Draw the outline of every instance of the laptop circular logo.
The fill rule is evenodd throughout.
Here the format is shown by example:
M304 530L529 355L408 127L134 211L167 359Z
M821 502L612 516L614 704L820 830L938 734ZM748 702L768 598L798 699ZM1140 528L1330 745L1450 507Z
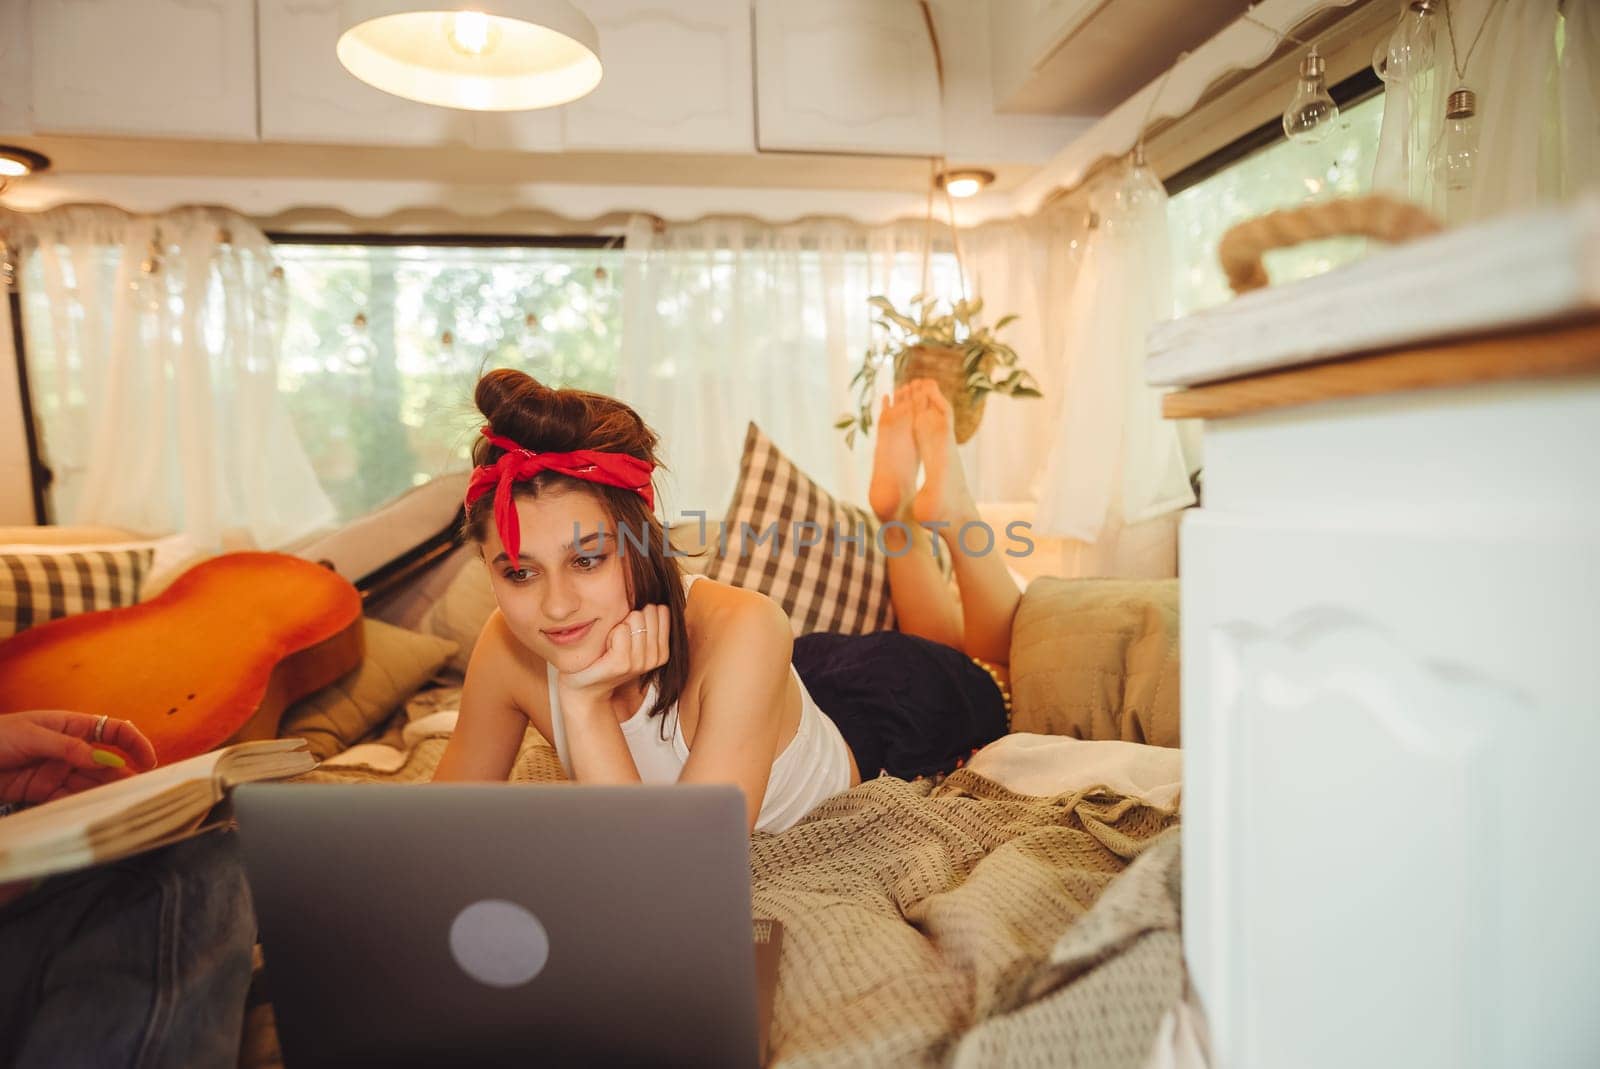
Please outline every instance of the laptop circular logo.
M451 924L448 942L455 961L468 976L488 986L503 988L515 987L529 982L543 970L549 957L549 936L540 921L524 907L506 900L485 899L463 908Z

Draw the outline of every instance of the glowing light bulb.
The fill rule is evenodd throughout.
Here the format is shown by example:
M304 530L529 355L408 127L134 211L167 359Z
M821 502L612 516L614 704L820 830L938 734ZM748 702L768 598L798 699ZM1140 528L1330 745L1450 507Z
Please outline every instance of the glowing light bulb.
M1303 144L1316 144L1325 139L1334 129L1340 111L1327 91L1325 80L1325 62L1314 47L1302 62L1296 90L1282 116L1282 125L1287 137Z
M996 176L991 172L982 170L969 169L943 172L937 176L937 182L951 197L964 198L975 195L992 182Z
M1403 12L1395 29L1389 37L1382 70L1375 61L1374 68L1385 83L1402 84L1416 77L1432 67L1435 54L1436 0L1412 0Z
M467 55L476 56L484 55L492 48L496 34L488 16L483 13L469 10L455 13L451 16L447 36L453 46Z
M4 156L0 156L0 177L20 177L30 173L31 168L22 160Z

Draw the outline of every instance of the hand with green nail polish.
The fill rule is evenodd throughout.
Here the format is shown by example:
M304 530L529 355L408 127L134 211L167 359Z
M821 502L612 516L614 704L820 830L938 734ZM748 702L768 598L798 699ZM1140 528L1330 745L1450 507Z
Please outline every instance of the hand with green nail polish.
M63 710L30 710L0 715L0 802L33 804L44 802L154 768L157 756L149 741L128 721Z

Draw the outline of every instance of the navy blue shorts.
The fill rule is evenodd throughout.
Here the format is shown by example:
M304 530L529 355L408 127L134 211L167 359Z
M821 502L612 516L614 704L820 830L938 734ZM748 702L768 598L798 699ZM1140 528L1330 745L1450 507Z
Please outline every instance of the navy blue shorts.
M859 635L824 632L802 635L794 641L792 664L818 707L836 724L852 751L863 779L875 778L881 771L903 779L949 773L974 750L1007 733L1007 715L999 688L987 672L959 650L916 636L890 630Z

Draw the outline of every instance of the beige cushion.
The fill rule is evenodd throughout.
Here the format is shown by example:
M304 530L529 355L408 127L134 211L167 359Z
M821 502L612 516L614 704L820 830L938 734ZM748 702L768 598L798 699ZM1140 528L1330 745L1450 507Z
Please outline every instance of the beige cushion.
M1095 740L1119 740L1175 747L1179 745L1179 611L1178 580L1068 579L1040 578L1028 586L1014 620L1010 667L1013 702L1012 731Z
M442 595L423 616L418 628L423 632L449 640L458 648L447 663L448 670L464 676L474 645L486 622L497 606L487 568L482 559L475 553L454 576Z
M283 715L279 734L304 738L315 755L324 759L350 747L386 720L433 676L457 650L456 643L431 635L406 630L368 618L363 621L366 655L357 670L291 706Z

